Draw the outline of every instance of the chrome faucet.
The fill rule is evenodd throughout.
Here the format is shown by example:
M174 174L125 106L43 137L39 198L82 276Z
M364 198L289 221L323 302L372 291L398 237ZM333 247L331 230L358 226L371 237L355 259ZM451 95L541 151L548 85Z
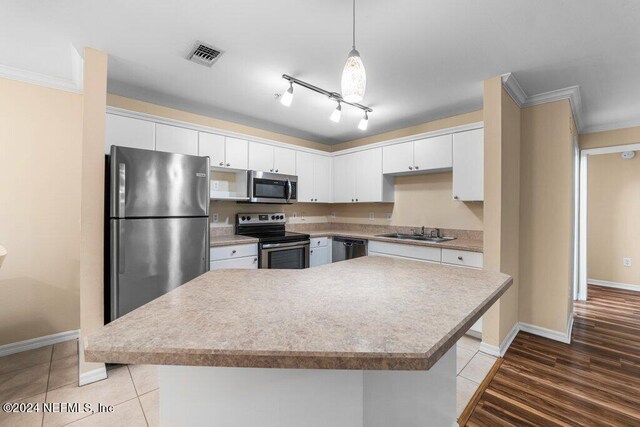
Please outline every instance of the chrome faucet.
M434 228L430 233L431 237L439 238L441 237L441 233L439 228Z
M424 236L425 234L425 226L423 226L420 228L420 232L415 231L418 229L412 229L412 233L417 236Z

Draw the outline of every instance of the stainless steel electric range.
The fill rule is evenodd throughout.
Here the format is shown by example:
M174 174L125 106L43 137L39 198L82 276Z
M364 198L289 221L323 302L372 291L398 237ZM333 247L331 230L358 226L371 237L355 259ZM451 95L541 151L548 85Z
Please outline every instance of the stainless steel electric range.
M237 214L236 223L236 234L259 239L259 268L276 269L300 269L309 267L310 247L310 236L307 234L285 231L286 217L283 212L278 213L251 213Z

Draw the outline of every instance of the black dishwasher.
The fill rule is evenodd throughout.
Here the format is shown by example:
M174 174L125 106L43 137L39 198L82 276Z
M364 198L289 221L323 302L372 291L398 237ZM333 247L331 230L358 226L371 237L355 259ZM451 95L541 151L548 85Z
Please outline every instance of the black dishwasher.
M335 236L337 237L333 237L332 248L332 262L336 262L361 257L367 255L367 239L359 239Z

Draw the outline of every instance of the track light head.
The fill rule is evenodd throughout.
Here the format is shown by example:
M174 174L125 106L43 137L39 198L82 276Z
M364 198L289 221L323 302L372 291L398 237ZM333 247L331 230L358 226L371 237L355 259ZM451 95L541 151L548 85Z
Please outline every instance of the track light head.
M341 118L341 104L338 100L338 104L336 108L332 113L330 117L330 119L332 122L339 123Z
M294 83L290 82L290 86L288 90L281 95L280 100L281 104L287 107L291 105L293 97L293 84Z
M364 116L360 121L358 125L358 128L363 131L367 130L368 124L368 113L366 110Z

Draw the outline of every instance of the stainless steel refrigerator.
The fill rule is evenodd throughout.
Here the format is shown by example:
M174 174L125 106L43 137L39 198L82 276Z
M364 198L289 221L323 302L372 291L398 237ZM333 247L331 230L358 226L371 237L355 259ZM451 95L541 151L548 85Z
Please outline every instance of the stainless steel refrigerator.
M209 158L113 146L107 159L107 184L106 191L108 224L105 257L109 259L105 269L107 276L105 283L109 290L105 295L107 321L112 321L206 272L209 268Z

